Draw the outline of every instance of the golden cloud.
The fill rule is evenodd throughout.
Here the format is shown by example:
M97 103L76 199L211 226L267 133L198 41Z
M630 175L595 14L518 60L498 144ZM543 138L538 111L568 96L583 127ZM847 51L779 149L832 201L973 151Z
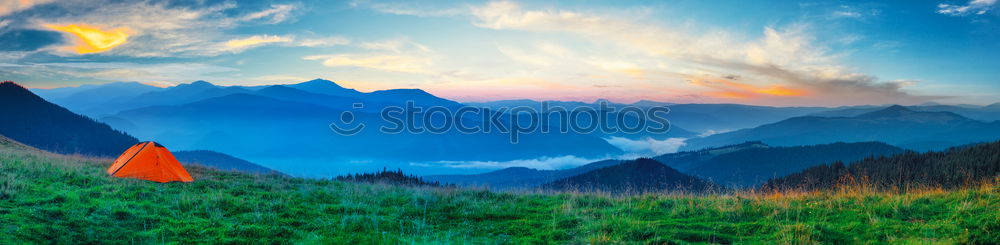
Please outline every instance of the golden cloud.
M780 85L761 86L718 79L696 78L693 77L688 79L692 84L716 89L721 91L706 93L710 96L737 99L743 99L757 97L758 95L779 96L785 97L790 96L804 96L810 94L807 90L792 88Z
M83 24L73 24L63 25L45 24L44 26L51 29L72 34L78 38L75 45L67 48L79 54L98 53L107 51L127 42L129 35L132 31L125 27L106 30L96 27Z

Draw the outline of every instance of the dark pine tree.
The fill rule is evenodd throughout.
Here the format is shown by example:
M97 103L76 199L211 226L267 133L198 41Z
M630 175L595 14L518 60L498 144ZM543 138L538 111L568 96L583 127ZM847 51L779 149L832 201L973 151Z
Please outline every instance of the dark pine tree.
M376 183L406 186L423 186L442 187L443 185L439 182L435 181L431 182L425 181L421 177L414 175L407 175L400 169L393 171L387 170L387 168L383 168L383 170L372 173L363 173L351 174L335 177L334 180L349 182Z

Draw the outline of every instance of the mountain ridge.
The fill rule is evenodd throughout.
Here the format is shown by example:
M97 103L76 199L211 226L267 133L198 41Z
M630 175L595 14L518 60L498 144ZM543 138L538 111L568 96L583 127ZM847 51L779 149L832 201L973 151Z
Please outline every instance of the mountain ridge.
M856 187L861 186L878 190L887 190L902 191L910 189L931 188L951 189L972 186L995 180L1000 174L1000 141L969 146L951 148L945 151L920 153L909 151L894 156L872 157L846 163L839 161L815 166L790 175L770 180L761 186L762 190L778 191L791 189L811 191L820 190L829 190L841 187Z
M425 176L425 179L463 186L471 186L488 187L494 189L530 189L549 182L564 178L573 176L612 165L619 164L622 160L602 160L567 169L557 170L540 170L524 167L510 167L481 174L463 175L433 175Z
M630 194L656 192L692 192L696 193L711 190L713 186L710 182L683 173L650 158L640 158L632 161L626 161L620 164L605 167L582 174L562 179L542 185L541 189L567 191L602 192L607 192L619 194Z
M17 120L0 120L0 134L25 144L44 150L67 154L80 154L94 156L115 157L132 145L138 143L138 139L88 117L77 114L67 109L49 102L25 88L11 81L0 82L0 110L8 117Z
M1000 139L1000 123L990 123L973 120L954 113L914 111L900 107L890 107L852 117L836 117L806 116L794 117L777 122L756 127L691 139L687 140L680 150L689 150L748 141L763 141L776 146L812 145L833 142L853 142L880 141L905 148L916 150L927 150L944 149L950 146Z

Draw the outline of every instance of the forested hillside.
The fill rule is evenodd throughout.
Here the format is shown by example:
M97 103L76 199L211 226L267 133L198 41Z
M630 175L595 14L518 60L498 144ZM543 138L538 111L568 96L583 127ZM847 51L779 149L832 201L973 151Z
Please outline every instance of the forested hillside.
M0 115L0 134L34 147L59 153L111 157L116 157L131 146L139 142L136 138L114 129L107 125L74 113L64 108L46 101L14 82L7 81L0 84Z
M566 191L605 192L619 194L631 194L657 192L671 192L700 193L712 189L713 185L709 182L680 172L655 160L648 158L640 158L632 161L628 161L552 182L542 186L543 189Z
M770 181L764 185L764 189L793 189L816 190L830 189L840 186L852 186L863 185L883 190L895 190L916 188L937 187L949 189L974 185L994 180L1000 176L1000 141L961 148L952 148L946 151L921 153L911 151L893 156L869 158L853 163L836 162L813 167L798 173Z
M838 143L815 145L784 147L758 147L744 149L723 154L694 163L685 173L712 180L724 186L737 187L745 187L758 186L770 179L798 172L810 167L835 161L854 161L873 156L886 156L904 152L903 149L880 142L862 142L858 143Z

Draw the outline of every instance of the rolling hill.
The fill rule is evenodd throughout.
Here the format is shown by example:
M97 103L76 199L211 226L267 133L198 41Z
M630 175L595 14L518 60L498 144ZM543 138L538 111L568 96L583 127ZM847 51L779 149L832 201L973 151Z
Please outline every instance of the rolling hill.
M288 87L294 88L299 90L328 95L332 96L345 97L356 97L361 96L362 93L356 90L352 89L348 89L341 86L332 81L321 79L316 79L292 85L288 85Z
M678 165L685 168L682 172L711 180L721 185L729 187L738 187L757 186L770 179L798 172L804 169L814 166L835 161L853 161L875 156L889 156L904 152L901 148L878 142L860 142L856 143L838 143L802 146L780 147L762 146L758 145L728 152L718 152L722 149L713 150L716 153L700 154L697 160L686 162L681 159L674 161L667 155L654 158L670 166Z
M221 170L239 171L240 172L264 174L281 174L279 172L257 164L225 154L217 152L205 150L196 150L192 151L173 151L172 153L179 162L187 163L199 164Z
M605 167L542 185L541 188L550 190L596 192L604 192L620 194L630 194L656 192L692 192L697 193L712 189L712 183L680 172L655 160L647 158L640 158L632 161L626 161L620 164Z
M1000 120L1000 105L996 104L984 106L962 105L950 105L930 104L909 106L905 107L913 111L928 112L951 112L971 119L989 122ZM854 117L863 114L885 109L887 107L867 106L862 107L834 110L810 114L811 116L830 117Z
M977 142L991 141L1000 139L1000 122L988 123L974 120L949 112L926 112L914 111L902 106L893 106L852 117L819 117L813 116L797 117L757 127L688 140L682 150L697 149L720 145L734 144L749 141L762 141L775 146L813 145L834 142L854 142L879 141L908 149L924 151Z
M997 180L1000 176L1000 141L959 148L953 148L940 152L917 153L912 151L888 157L873 157L850 163L838 162L811 167L800 172L769 181L763 185L763 189L774 190L794 189L801 190L827 190L839 187L866 187L881 190L902 190L932 188L954 189L964 187L975 186Z
M905 151L899 148L879 142L838 143L806 146L782 147L773 147L761 142L747 142L740 144L660 155L651 158L683 173L709 179L723 186L732 187L756 186L776 176L782 176L814 166L835 161L852 161L871 156L891 155ZM524 188L528 189L561 179L579 175L624 162L621 160L604 160L583 165L573 168L558 170L542 170L520 167L512 167L486 173L467 175L427 175L425 179L465 186L483 186L495 189L515 189Z
M703 149L695 151L685 151L660 155L651 158L683 172L689 171L691 169L699 166L701 162L711 159L720 155L740 151L758 148L766 148L770 147L762 142L756 141L737 144Z
M540 185L561 179L585 173L594 170L622 163L618 160L605 160L587 164L573 168L560 170L540 170L522 167L512 167L486 173L469 175L432 175L423 177L427 180L449 184L453 184L461 186L486 187L493 189L531 189Z

